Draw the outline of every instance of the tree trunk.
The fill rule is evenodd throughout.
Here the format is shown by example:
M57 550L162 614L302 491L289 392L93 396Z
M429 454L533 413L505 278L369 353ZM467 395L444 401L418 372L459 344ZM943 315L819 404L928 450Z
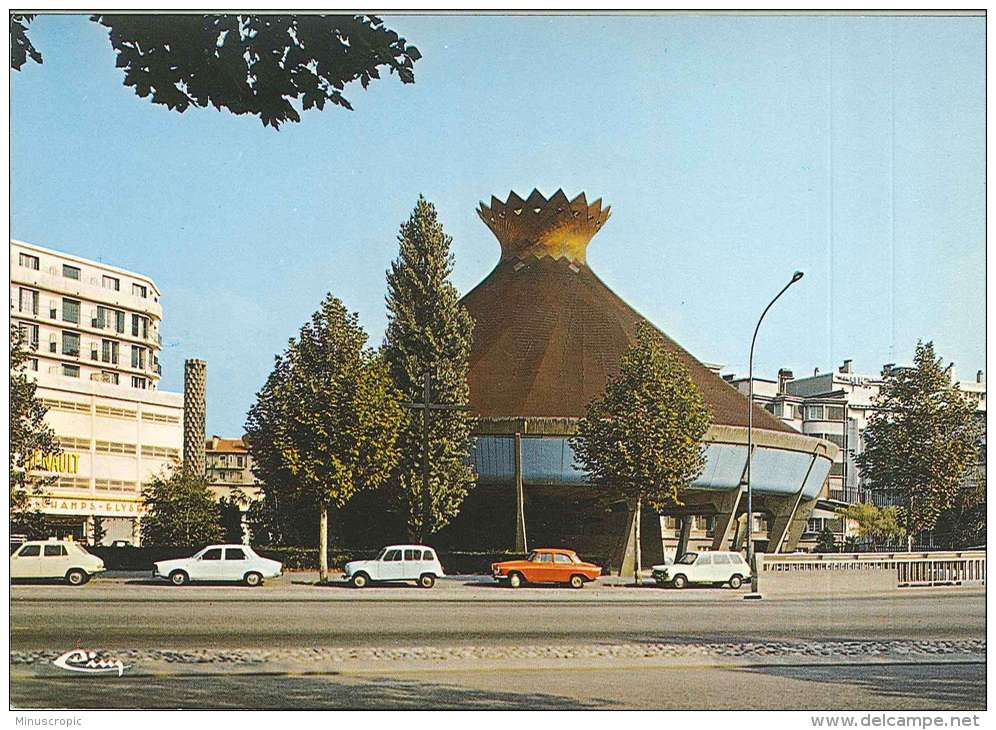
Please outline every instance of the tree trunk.
M641 549L641 514L642 498L638 497L636 504L635 527L635 552L634 575L635 585L641 585L642 560Z
M326 503L322 502L319 507L319 574L320 582L324 583L328 582L329 569L328 568L328 507Z

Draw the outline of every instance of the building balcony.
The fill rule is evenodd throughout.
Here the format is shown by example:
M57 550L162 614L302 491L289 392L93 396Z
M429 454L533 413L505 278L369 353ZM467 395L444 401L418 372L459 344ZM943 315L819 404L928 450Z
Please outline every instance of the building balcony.
M37 270L19 266L12 266L11 277L12 283L42 290L49 294L64 295L117 308L148 315L158 320L162 320L162 309L154 289L147 280L140 280L151 290L149 296L144 298L128 292L103 287L100 281L93 277L74 279L64 276L59 268L54 266L44 267Z

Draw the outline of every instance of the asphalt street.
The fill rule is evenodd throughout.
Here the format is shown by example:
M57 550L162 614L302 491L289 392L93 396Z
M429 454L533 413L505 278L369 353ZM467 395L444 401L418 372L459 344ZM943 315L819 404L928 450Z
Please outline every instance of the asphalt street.
M12 705L20 707L245 707L351 707L638 708L977 709L985 706L985 589L917 590L886 595L825 599L745 601L741 592L724 589L669 590L597 584L578 591L556 588L500 589L479 578L446 579L430 590L402 586L355 589L314 585L310 576L291 574L257 589L221 586L170 587L138 577L97 581L78 589L54 585L15 585L11 590ZM50 662L58 653L80 647L122 654L130 665L126 675L80 676L55 669Z

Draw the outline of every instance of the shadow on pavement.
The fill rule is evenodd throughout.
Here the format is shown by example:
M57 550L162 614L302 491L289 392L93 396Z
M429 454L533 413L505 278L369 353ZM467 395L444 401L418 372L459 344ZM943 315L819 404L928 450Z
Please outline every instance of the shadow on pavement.
M440 683L379 677L297 676L212 675L199 677L145 677L100 679L99 684L76 679L20 678L12 682L11 707L54 707L70 709L233 709L244 708L267 709L366 709L561 710L610 707L616 703L604 700L583 700L551 694L535 693L527 694L478 689Z
M959 664L939 662L931 665L918 664L902 665L893 664L879 665L869 663L852 665L814 666L780 666L746 667L736 670L741 673L758 674L813 682L822 685L834 684L848 686L885 697L936 701L938 709L986 709L986 670L984 662ZM821 707L816 688L813 707Z

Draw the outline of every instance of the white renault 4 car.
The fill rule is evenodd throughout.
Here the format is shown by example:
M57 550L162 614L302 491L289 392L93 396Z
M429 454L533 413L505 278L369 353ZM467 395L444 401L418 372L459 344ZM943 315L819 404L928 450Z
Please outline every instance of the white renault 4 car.
M444 576L442 567L434 550L423 545L396 545L383 548L376 559L371 560L351 561L344 567L344 580L351 583L355 588L362 588L373 582L415 581L422 588L431 588L438 577Z
M688 552L671 565L654 565L652 570L655 581L661 586L670 585L679 589L691 584L707 584L720 585L727 584L734 589L738 589L751 575L750 567L739 552L731 552L709 551L710 552Z
M23 543L10 559L11 579L63 579L71 585L77 586L85 584L92 576L105 570L104 562L87 551L78 543L66 540L48 540Z
M279 577L282 573L282 564L277 561L261 557L248 545L230 544L208 546L189 558L159 561L154 563L153 576L169 580L173 585L181 586L193 581L222 581L243 582L247 585L253 587L260 585L264 579Z

